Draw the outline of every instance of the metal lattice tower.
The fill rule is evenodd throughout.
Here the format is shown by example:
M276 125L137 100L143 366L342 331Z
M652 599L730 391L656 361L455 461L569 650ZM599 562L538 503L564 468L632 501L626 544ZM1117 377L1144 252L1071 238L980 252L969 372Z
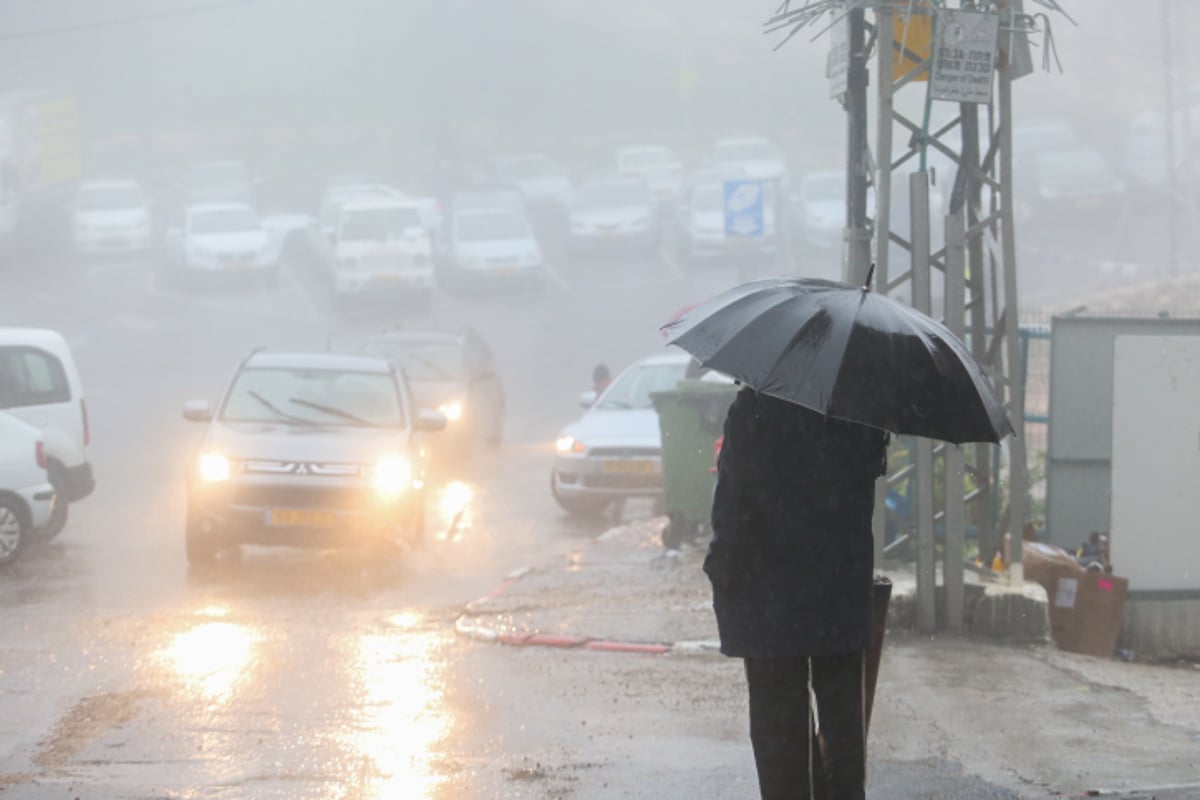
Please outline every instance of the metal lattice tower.
M1012 83L1018 75L1018 50L1038 23L1023 11L1021 0L961 0L961 9L996 13L1000 19L994 93L990 104L959 103L957 117L935 130L928 130L930 100L926 97L924 120L914 122L896 109L894 98L931 69L935 43L924 56L907 49L907 40L892 37L896 16L937 15L947 4L942 0L807 0L802 5L786 2L767 25L774 30L791 29L788 38L817 23L845 24L847 44L844 103L847 114L847 204L845 280L861 286L874 262L876 291L898 294L906 290L913 307L938 317L956 334L968 340L975 356L988 369L1005 402L1017 435L1007 441L1007 512L999 518L1014 543L1021 542L1028 503L1028 474L1024 430L1024 391L1019 324L1013 196ZM944 529L944 622L950 630L963 625L964 547L968 503L978 524L981 555L997 551L1002 533L991 525L1001 486L990 445L963 447L916 440L913 464L879 482L876 500L876 561L882 560L887 487L908 479L913 483L917 567L917 626L925 632L936 629L934 527L939 521ZM939 152L957 166L945 224L945 244L935 250L931 244L930 174L925 168L925 151ZM918 168L908 175L909 236L897 234L892 206L894 182L915 160ZM874 147L869 133L869 63L873 52L876 66ZM934 509L935 461L942 459L943 508ZM1011 547L1010 579L1023 581L1020 546ZM934 275L940 275L945 309L932 308ZM1055 0L1028 0L1061 13ZM875 218L869 218L869 193L875 189ZM895 141L907 141L907 150L896 156ZM909 263L892 262L893 246ZM907 69L897 76L893 54ZM1047 36L1046 57L1053 51Z

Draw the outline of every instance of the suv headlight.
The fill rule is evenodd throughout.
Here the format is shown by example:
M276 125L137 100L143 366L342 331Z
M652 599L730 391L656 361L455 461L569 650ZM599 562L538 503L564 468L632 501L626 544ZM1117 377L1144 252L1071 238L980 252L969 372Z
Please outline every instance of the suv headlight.
M555 448L558 453L563 454L582 454L586 449L586 445L582 442L569 435L563 435L558 438L555 443Z
M464 410L463 404L458 401L451 401L438 406L437 410L443 414L448 422L455 422L462 418Z
M208 483L215 483L227 481L232 475L232 463L228 458L217 453L203 453L198 457L196 473L201 482Z
M402 494L408 490L413 482L413 470L411 462L402 455L390 454L382 457L376 464L372 473L372 484L376 491L385 496L394 497Z

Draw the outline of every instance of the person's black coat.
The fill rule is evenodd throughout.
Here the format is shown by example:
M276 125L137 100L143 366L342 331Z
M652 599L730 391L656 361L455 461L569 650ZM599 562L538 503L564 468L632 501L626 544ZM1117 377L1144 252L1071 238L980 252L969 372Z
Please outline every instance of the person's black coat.
M712 584L722 653L738 657L795 657L865 650L870 638L873 567L872 517L875 479L886 469L886 433L867 427L833 420L793 404L742 389L727 414L712 513L713 537L703 566Z

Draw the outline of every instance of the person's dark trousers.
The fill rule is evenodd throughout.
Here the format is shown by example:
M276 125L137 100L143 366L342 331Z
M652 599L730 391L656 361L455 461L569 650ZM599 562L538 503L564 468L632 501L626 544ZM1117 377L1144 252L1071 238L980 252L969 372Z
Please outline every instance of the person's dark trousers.
M745 658L750 708L751 736L762 800L865 800L865 738L862 652L841 655L817 656L809 658ZM816 697L819 737L812 736L814 722L809 700L810 673L812 689Z

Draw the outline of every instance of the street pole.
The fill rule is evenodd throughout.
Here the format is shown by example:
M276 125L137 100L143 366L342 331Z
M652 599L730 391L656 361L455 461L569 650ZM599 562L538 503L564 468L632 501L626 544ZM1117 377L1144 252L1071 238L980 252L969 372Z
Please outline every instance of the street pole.
M933 525L934 521L933 499L934 495L933 443L931 439L920 437L915 440L916 493L915 499L916 525L917 630L928 634L936 631L936 569ZM917 170L909 175L911 222L912 268L911 288L913 308L930 315L932 302L929 186L929 173Z
M862 286L865 282L871 261L870 246L870 233L867 222L867 198L868 186L867 163L867 113L868 69L867 65L865 12L860 4L848 12L848 54L846 99L848 134L846 181L847 179L847 217L844 235L846 243L846 260L843 266L843 276L850 285Z
M957 445L947 444L944 453L944 544L942 568L944 591L944 613L946 628L957 633L963 629L964 619L965 482L964 451ZM964 211L960 205L945 217L945 260L944 295L945 324L950 331L961 339L965 333L965 274L966 252Z

